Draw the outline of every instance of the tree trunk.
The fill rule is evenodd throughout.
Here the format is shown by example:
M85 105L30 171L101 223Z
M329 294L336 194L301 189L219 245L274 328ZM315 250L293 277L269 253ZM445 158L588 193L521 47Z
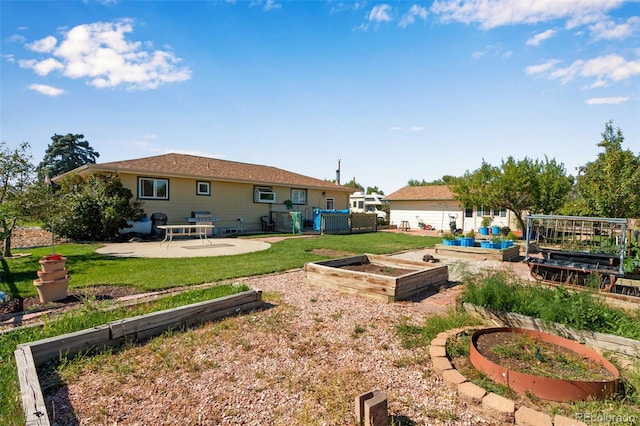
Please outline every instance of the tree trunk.
M11 235L9 235L3 242L3 256L6 258L12 257L11 250Z

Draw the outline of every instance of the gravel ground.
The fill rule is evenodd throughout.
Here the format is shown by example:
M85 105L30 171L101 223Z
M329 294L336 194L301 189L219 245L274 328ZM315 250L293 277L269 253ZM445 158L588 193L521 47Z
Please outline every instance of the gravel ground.
M355 425L353 400L359 394L376 388L386 392L394 425L466 425L489 424L448 389L434 371L426 348L403 349L396 334L395 325L403 321L420 325L429 315L416 308L419 304L414 302L387 304L310 285L305 282L303 270L297 271L242 280L251 287L261 289L269 307L264 310L208 324L186 332L158 338L147 344L128 348L112 355L109 362L87 358L77 366L61 373L68 381L47 397L47 405L55 408L55 424L182 425Z

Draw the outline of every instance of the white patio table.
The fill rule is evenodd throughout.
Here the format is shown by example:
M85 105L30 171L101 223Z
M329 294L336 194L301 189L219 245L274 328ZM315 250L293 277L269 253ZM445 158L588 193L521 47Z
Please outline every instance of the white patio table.
M165 230L165 234L164 238L160 243L161 246L164 242L167 242L167 248L172 241L174 237L191 236L198 236L203 243L207 241L211 246L212 242L208 238L208 233L216 227L211 224L180 224L178 225L160 225L156 227Z

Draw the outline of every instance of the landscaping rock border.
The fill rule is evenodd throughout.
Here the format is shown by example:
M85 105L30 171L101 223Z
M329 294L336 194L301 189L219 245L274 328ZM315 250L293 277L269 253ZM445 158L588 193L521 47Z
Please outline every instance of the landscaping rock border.
M467 331L478 329L474 326L448 330L439 334L431 341L430 352L435 371L440 374L447 386L456 390L459 397L487 417L505 424L513 424L527 426L557 426L564 425L587 426L586 423L560 415L551 416L545 413L526 407L518 407L514 401L484 389L468 381L451 363L446 354L446 344L449 339Z

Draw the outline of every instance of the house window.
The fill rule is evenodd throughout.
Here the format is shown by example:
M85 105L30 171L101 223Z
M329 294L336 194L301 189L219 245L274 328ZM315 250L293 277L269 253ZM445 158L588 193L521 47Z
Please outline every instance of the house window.
M465 218L472 218L473 216L473 209L471 208L465 208Z
M326 209L329 210L333 210L334 208L334 198L327 198L326 201Z
M169 183L168 179L144 178L138 178L138 190L139 198L144 199L161 199L165 200L169 199Z
M291 200L293 204L306 204L307 198L307 190L305 189L292 189L291 192Z
M254 202L259 203L276 203L276 194L274 190L270 187L254 187Z
M201 195L210 196L211 194L210 186L210 182L206 181L197 181L196 184L196 195Z

